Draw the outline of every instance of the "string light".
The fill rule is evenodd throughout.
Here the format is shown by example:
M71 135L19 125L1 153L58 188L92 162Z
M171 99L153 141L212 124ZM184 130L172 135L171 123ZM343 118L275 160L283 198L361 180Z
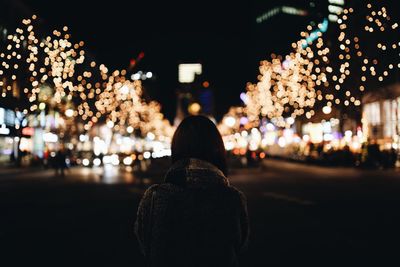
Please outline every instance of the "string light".
M259 80L258 84L247 84L247 94L248 102L246 106L246 111L251 121L257 122L261 117L267 117L277 125L283 127L289 126L285 117L295 118L304 114L308 119L316 113L312 110L317 100L324 97L315 89L321 87L328 87L329 83L326 73L332 72L332 68L329 65L329 60L327 56L330 52L329 48L325 46L321 31L317 31L323 27L321 23L316 30L310 33L306 32L301 33L302 39L296 43L292 43L293 52L284 57L273 55L271 61L265 60L261 62ZM306 28L310 31L314 28L310 25Z
M71 35L68 31L68 27L64 26L61 31L55 30L49 35L42 37L36 36L36 15L31 18L22 20L22 26L16 29L15 33L8 35L6 39L7 43L4 50L0 52L2 63L0 67L1 97L12 97L26 98L30 104L28 108L24 109L24 114L37 112L39 105L45 103L50 109L63 111L68 110L68 115L64 120L81 120L84 124L84 129L89 130L97 123L105 120L115 122L114 131L126 132L127 127L138 129L143 135L149 132L168 138L172 137L173 129L161 112L161 107L159 103L153 101L148 103L142 98L142 87L139 81L131 82L125 77L126 70L110 72L104 64L99 65L94 61L87 62L84 48L84 41L74 43L70 41Z
M395 43L384 39L399 35L397 22L393 23L385 7L376 8L371 4L367 4L367 15L363 16L366 20L362 30L366 34L360 34L354 26L359 15L356 16L353 8L344 9L338 20L338 32L337 41L332 50L325 46L324 37L321 31L316 31L311 25L307 26L307 31L300 32L302 39L296 43L292 43L293 52L284 58L273 54L270 60L263 60L260 65L260 73L257 84L248 83L247 88L247 96L246 111L250 119L256 122L265 117L272 121L278 126L288 127L284 117L295 117L304 115L309 119L316 113L314 107L317 101L324 101L317 107L335 104L349 106L361 106L361 98L367 87L367 83L372 90L371 79L382 83L387 77L391 77L390 72L394 70L394 66L400 66L399 60L400 44L397 39ZM369 35L383 35L382 39L372 48ZM365 12L361 9L357 12ZM344 94L343 89L347 89Z

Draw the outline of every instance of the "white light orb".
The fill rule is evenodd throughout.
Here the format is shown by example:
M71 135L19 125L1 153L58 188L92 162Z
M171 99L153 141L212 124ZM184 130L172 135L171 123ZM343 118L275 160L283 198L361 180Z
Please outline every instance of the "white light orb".
M74 113L74 111L72 109L68 109L65 111L65 115L70 118L71 117L73 117Z
M231 116L226 116L228 117L225 117L224 121L223 121L225 125L231 128L236 124L236 120L235 118Z
M329 106L324 106L322 109L323 113L326 114L330 114L332 110L333 109Z

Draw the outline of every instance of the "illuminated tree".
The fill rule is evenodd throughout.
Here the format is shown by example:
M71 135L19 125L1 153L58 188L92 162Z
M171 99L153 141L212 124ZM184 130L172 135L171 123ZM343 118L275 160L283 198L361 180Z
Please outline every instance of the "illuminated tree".
M335 105L344 113L360 113L361 99L364 91L372 91L382 86L387 82L393 82L398 75L400 44L398 38L399 24L392 21L388 9L381 4L369 4L362 6L345 9L341 15L337 25L333 25L330 34L323 34L327 29L327 19L314 27L308 25L307 30L301 33L302 40L292 44L294 51L285 57L273 55L271 59L262 61L260 65L260 73L257 84L248 84L246 109L250 120L256 122L265 117L277 125L283 127L288 125L286 118L290 117L295 118L302 115L309 119L321 108L327 115Z
M172 135L171 130L172 128L161 112L160 104L154 101L146 102L142 96L142 86L140 80L133 81L126 80L125 76L121 76L119 71L115 71L109 78L106 88L100 95L98 101L96 102L96 106L99 111L107 116L107 124L111 127L113 127L115 131L129 134L135 131L138 135L143 136L150 132L158 136L170 137Z
M322 94L318 87L328 86L326 72L330 71L327 64L329 63L328 57L329 49L324 46L321 30L325 25L321 24L316 28L319 29L310 33L306 32L301 32L304 39L292 44L294 51L284 57L273 54L271 61L265 60L260 63L260 73L257 84L248 84L247 89L247 112L251 121L258 121L262 118L267 118L277 125L282 127L289 126L293 123L295 118L304 114L309 118L316 113L313 109L318 95Z
M332 78L335 83L335 89L342 92L335 101L338 104L343 102L344 106L361 106L361 98L364 92L371 91L381 87L387 83L393 82L400 67L399 52L400 52L399 33L398 22L393 22L386 7L379 3L346 9L344 10L339 20L339 25L338 46L335 55L337 58L339 73L335 73Z
M29 126L38 127L45 127L38 118L39 114L44 114L58 112L65 121L73 117L74 100L78 86L76 67L84 62L83 42L74 45L70 40L70 36L67 32L68 28L64 27L62 32L55 30L51 35L47 36L36 29L36 15L29 19L23 19L21 27L16 29L15 33L7 36L7 41L0 53L1 63L0 70L1 102L5 103L15 111L17 133L20 138L24 128ZM19 154L16 162L19 163Z
M18 122L16 127L19 131L19 136L22 136L23 128L28 126L41 127L38 117L53 112L57 112L66 129L58 129L59 136L67 136L78 135L77 126L82 125L83 131L88 131L95 125L99 123L107 123L115 132L126 133L134 132L143 137L150 132L163 138L171 138L173 129L163 115L159 103L152 101L145 101L142 96L142 87L140 81L131 81L127 79L125 70L109 72L108 68L103 64L99 65L93 60L89 61L83 47L85 42L73 43L67 26L63 27L62 31L54 30L51 35L47 35L36 29L36 16L23 20L21 28L16 29L15 33L8 36L4 46L0 46L0 86L1 102L9 105L15 112Z

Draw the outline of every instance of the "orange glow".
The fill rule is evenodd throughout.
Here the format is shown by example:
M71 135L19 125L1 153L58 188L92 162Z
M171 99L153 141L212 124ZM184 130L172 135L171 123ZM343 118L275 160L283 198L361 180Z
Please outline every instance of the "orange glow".
M208 88L209 86L209 82L208 81L204 81L203 83L203 87Z

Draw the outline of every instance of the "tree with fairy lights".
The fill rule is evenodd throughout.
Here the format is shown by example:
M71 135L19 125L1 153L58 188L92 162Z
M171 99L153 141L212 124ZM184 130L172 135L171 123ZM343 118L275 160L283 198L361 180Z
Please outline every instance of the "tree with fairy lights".
M18 148L16 163L20 165L21 155L19 149L22 136L26 127L34 127L39 129L47 126L43 125L43 117L50 112L57 112L64 117L71 117L70 111L66 112L65 106L73 99L76 85L75 72L75 66L83 63L84 59L84 52L79 44L73 44L69 41L70 36L67 32L68 28L64 27L62 32L54 30L52 35L40 37L35 28L36 15L29 19L24 19L20 28L17 28L14 34L8 35L4 47L0 47L0 57L2 61L0 68L1 94L0 101L10 108L15 111ZM38 119L40 115L42 119Z
M330 55L333 71L328 78L334 89L332 103L340 109L342 114L345 118L349 117L361 124L361 108L363 96L367 93L371 93L387 85L398 81L400 64L399 55L400 51L399 34L399 25L390 14L389 6L385 6L384 1L373 3L363 3L344 9L338 20L336 36L332 41L332 50Z
M171 136L171 129L170 125L161 112L160 104L154 101L146 101L142 96L142 86L140 81L131 81L126 79L124 75L121 75L119 71L115 71L110 76L105 90L100 94L98 99L96 102L96 108L102 114L106 115L108 125L116 131L125 134L130 134L134 132L140 136L144 136L148 133L151 132L157 136L163 136L167 137Z
M351 82L347 86L350 92L346 92L344 101L346 106L353 104L357 106L362 104L358 101L363 92L374 90L382 86L386 82L393 82L392 78L395 78L400 67L399 52L400 54L399 31L399 25L390 17L388 9L382 4L376 3L354 7L344 10L338 22L339 29L337 50L336 54L339 64L340 78L338 74L333 77L340 91L341 87L340 84L345 84L345 80ZM355 87L359 90L350 90L351 87Z
M126 70L110 72L104 64L98 66L96 62L87 60L87 56L83 48L85 42L71 43L71 36L68 32L68 27L63 27L62 31L54 30L51 35L39 34L36 29L36 15L31 18L23 20L21 28L16 29L16 33L8 35L6 42L0 49L0 56L1 60L0 73L1 105L8 104L15 112L17 119L18 136L22 137L24 127L47 128L47 125L41 125L45 115L51 112L58 115L65 129L59 133L59 137L77 135L77 124L83 123L83 131L89 131L95 124L106 122L116 132L128 133L134 131L144 135L149 132L167 138L171 136L173 131L168 121L164 119L159 103L152 101L145 101L142 96L142 87L139 81L131 81L126 79ZM18 153L18 164L20 161L20 153Z
M329 114L335 106L344 114L347 113L360 116L361 99L364 92L372 91L398 79L400 43L398 39L399 33L399 25L390 17L388 8L381 3L361 5L342 10L337 25L331 24L329 33L323 34L327 29L327 21L320 22L317 27L307 26L307 30L301 33L302 40L292 44L294 51L285 57L273 55L272 60L261 61L259 80L256 84L247 84L247 100L246 110L251 120L256 121L263 117L267 117L279 126L288 126L283 117L295 117L303 115L309 120L315 114L317 109L322 109L323 113Z
M291 125L296 117L304 115L309 118L315 114L313 108L317 99L323 92L317 88L328 86L326 72L332 71L327 65L329 62L327 55L330 50L324 46L322 37L322 30L326 30L326 22L317 25L313 32L311 25L309 28L310 32L301 32L302 39L292 45L294 51L284 57L273 54L271 60L265 60L260 63L260 73L257 84L249 83L247 87L247 96L246 111L249 117L250 121L258 121L262 118L267 118L279 127L287 127Z

